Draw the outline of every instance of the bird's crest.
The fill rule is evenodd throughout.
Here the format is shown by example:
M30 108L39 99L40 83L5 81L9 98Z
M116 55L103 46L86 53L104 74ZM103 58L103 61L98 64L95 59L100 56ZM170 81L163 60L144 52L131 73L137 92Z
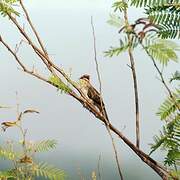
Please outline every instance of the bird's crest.
M82 76L79 78L82 79L90 80L90 75L86 74Z

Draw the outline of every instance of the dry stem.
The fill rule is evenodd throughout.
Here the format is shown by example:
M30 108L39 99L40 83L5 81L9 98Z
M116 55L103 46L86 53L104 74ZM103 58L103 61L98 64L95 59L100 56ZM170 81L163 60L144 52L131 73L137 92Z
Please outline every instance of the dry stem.
M128 32L127 34L129 47L128 45L128 52L131 66L130 66L131 68L133 80L134 90L135 106L135 114L136 130L136 145L139 149L140 147L140 118L139 105L138 88L136 73L135 63L134 58L132 52L132 38L130 34ZM128 15L126 7L124 10L124 15L125 23L126 27L129 27L130 26L128 20Z
M116 163L118 168L119 176L120 174L120 179L123 180L123 176L120 165L120 160L119 162L118 155L116 145L113 138L112 134L109 127L109 121L105 107L105 105L103 108L102 93L102 83L100 74L99 67L97 59L96 42L95 30L93 22L93 18L91 15L91 23L93 35L94 49L94 58L96 66L96 70L98 78L99 84L99 88L100 96L101 106L103 113L103 114L105 121L105 125L109 135L111 139L112 144L114 153L115 155Z

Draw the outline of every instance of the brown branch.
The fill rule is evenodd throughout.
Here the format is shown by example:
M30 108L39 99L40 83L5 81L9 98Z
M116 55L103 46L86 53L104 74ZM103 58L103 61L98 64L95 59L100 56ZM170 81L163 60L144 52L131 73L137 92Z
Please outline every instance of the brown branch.
M135 105L135 114L136 130L136 145L139 149L140 145L140 119L139 104L138 87L136 73L135 62L132 52L132 40L133 40L129 33L127 33L129 48L128 46L128 51L131 67L132 74L133 80L134 91ZM129 27L130 25L128 21L128 15L126 7L124 10L124 17L125 23L128 29L128 25Z
M116 162L118 169L119 175L121 180L123 180L123 176L120 165L120 162L118 158L118 154L115 142L114 141L112 134L109 127L109 121L105 107L105 104L103 108L102 92L102 85L101 78L100 74L99 67L97 59L96 42L95 30L93 22L93 18L91 15L91 24L93 36L94 48L94 58L96 66L96 70L98 78L99 84L99 88L100 96L101 106L103 113L103 114L105 121L105 125L109 135L111 139L112 144L114 153L115 155Z
M38 41L38 42L40 45L45 55L48 55L46 49L45 49L43 44L34 26L33 25L29 15L22 1L23 0L20 0L20 4L26 16L26 18L35 35Z
M76 83L75 83L70 79L66 73L64 73L63 69L59 68L58 66L54 64L52 60L49 59L48 55L45 54L34 44L25 31L18 23L15 18L13 18L9 13L8 15L9 17L11 21L12 21L19 31L25 38L34 51L40 58L49 70L51 73L56 75L57 74L53 71L52 67L62 75L67 81L68 82L81 94L81 96L85 98L83 94L80 89L80 88L77 87Z
M134 90L135 103L136 119L136 145L139 149L140 145L140 122L139 107L139 103L138 90L137 79L136 74L135 63L134 58L133 56L131 47L132 41L131 37L128 35L129 46L128 50L131 66L132 74L133 78Z

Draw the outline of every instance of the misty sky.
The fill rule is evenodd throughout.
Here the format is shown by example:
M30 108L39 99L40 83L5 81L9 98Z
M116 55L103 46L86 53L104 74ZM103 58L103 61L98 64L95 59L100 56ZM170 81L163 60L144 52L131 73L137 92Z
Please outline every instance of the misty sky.
M98 83L95 69L92 32L90 22L91 15L93 15L97 42L98 60L102 77L103 95L109 116L114 125L125 134L129 139L134 140L135 130L133 98L133 90L131 72L127 65L129 62L126 53L116 57L111 58L104 57L103 52L107 50L110 46L117 46L120 37L116 28L109 26L106 22L111 11L111 0L97 0L70 0L66 1L62 0L47 1L41 0L34 0L26 3L36 27L41 36L50 55L54 61L68 72L72 69L72 77L76 82L82 74L87 73L91 75L93 84L98 88ZM69 96L60 94L57 90L46 84L20 71L14 60L4 48L0 45L0 59L1 64L0 69L1 93L0 104L5 105L15 106L16 102L15 92L18 91L21 109L32 107L37 109L41 112L40 115L34 115L28 116L24 121L24 126L28 128L28 138L32 140L49 139L57 139L59 143L58 148L51 153L41 155L41 157L65 170L71 170L70 175L76 176L70 179L78 179L77 172L78 166L87 177L92 170L96 168L97 164L98 156L102 155L105 180L112 178L116 180L118 177L110 141L104 126L91 114L86 110L76 101ZM149 143L153 142L152 137L155 133L157 134L163 123L155 115L160 104L167 93L160 82L157 78L157 74L150 60L142 51L142 49L139 49L134 52L136 59L138 81L140 98L141 129L141 147L148 153L150 149ZM145 175L149 175L145 180L160 179L151 169L144 165L125 144L115 138L118 148L123 169L126 175L127 179L131 180L132 177L128 170L137 172L134 178L143 180ZM12 24L7 23L7 19L0 17L0 34L13 46L15 46L15 41L20 39L18 33ZM24 44L21 48L19 53L24 62L31 67L35 65L39 72L43 72L48 76L43 66L29 48ZM0 121L13 120L15 116L15 108L8 110L0 110ZM18 134L16 130L10 129L7 133L2 135L1 141L7 137L18 139ZM178 68L176 63L171 63L166 71L168 76ZM134 12L134 10L129 13L132 19L137 18L143 11ZM154 157L160 160L159 154L155 152Z
M111 3L113 1L107 0L69 0L65 1L63 0L59 0L47 1L46 2L43 0L34 0L27 2L28 7L35 8L44 8L53 9L51 8L59 9L59 7L62 8L78 8L76 9L83 8L91 8L104 9L108 7Z

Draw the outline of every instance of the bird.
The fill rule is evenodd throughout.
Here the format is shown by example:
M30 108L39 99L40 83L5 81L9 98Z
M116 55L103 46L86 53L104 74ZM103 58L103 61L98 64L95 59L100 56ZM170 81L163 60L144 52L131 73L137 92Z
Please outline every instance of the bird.
M108 121L108 117L106 112L105 105L102 98L101 99L101 94L91 85L90 80L90 75L86 74L82 75L79 79L79 82L80 88L84 95L95 105L102 115L105 115L106 120Z

